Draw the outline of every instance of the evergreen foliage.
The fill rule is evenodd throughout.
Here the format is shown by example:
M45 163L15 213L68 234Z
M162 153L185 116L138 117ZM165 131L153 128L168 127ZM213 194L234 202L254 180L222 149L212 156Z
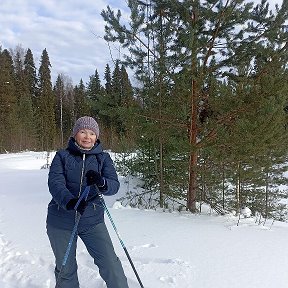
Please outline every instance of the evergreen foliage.
M28 75L25 70L25 52L22 47L18 46L15 51L14 60L14 65L16 84L17 109L18 121L18 130L17 134L19 138L19 149L20 151L28 149L34 146L35 150L37 143L37 136L35 132L36 129L34 121L33 109L32 96L29 89L33 88L29 82Z
M6 48L0 53L0 68L1 66L0 75L0 138L0 150L3 154L3 152L12 151L17 151L17 141L14 141L14 135L17 135L18 128L17 117L17 102L15 82L16 82L12 56Z
M39 71L39 90L38 103L36 113L36 117L39 121L38 132L40 143L40 149L47 151L51 150L55 146L56 134L55 111L55 100L52 88L51 76L51 72L50 68L51 66L48 54L45 48L42 53L40 66Z
M86 91L85 86L82 79L81 79L78 85L75 86L74 91L74 122L79 118L85 115L89 114L89 110L88 102L86 96Z
M17 47L13 52L0 48L0 153L27 149L40 150L50 150L65 146L75 120L84 115L94 116L100 124L100 137L104 147L122 153L116 167L124 174L137 176L143 181L138 193L128 192L122 201L138 207L201 211L202 203L207 203L219 213L235 211L240 214L241 207L248 206L254 214L284 220L288 218L287 206L284 201L288 194L280 185L288 183L283 173L287 170L287 123L288 118L287 25L288 10L286 1L272 13L266 0L256 5L243 0L235 1L222 1L128 0L127 5L130 10L130 19L122 19L121 11L114 12L109 6L101 13L105 21L105 40L119 42L126 53L111 66L106 65L102 85L97 68L85 86L82 79L75 87L69 77L60 73L52 87L50 59L45 48L42 53L39 70L35 66L32 51ZM134 88L129 76L133 75Z
M240 211L241 205L246 204L245 183L254 183L260 179L269 186L273 181L268 179L269 172L261 173L267 166L259 168L253 159L271 159L270 167L285 161L287 152L283 149L287 144L287 133L285 129L286 116L283 109L287 100L287 86L279 85L287 82L287 28L284 23L287 19L287 2L274 13L270 11L266 0L257 5L243 1L232 2L212 1L141 1L131 0L127 2L130 9L130 22L122 20L121 11L115 12L109 7L101 12L105 22L106 41L118 42L130 52L124 55L124 62L132 68L139 83L136 92L142 108L134 110L135 116L139 116L137 127L140 131L138 149L134 160L133 170L143 176L145 191L151 191L162 208L166 206L165 199L178 184L176 179L182 178L183 189L172 198L186 201L187 209L196 213L196 201L221 202L223 210L227 205ZM179 161L180 171L172 169L175 158ZM143 172L143 167L149 167L148 172ZM187 190L187 200L182 194ZM229 193L235 196L225 198Z

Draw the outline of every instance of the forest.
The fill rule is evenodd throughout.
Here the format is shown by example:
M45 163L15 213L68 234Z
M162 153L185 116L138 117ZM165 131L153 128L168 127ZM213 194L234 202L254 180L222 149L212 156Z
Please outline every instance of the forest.
M38 69L34 61L33 52L30 48L14 47L0 47L0 153L24 151L53 151L66 146L75 120L86 114L96 118L100 126L100 139L106 149L118 153L117 167L122 174L136 176L142 183L138 193L128 193L122 201L132 206L152 209L187 210L196 213L201 212L201 205L205 203L220 214L230 212L239 213L242 207L249 207L253 214L284 221L288 219L287 200L288 196L286 171L288 167L287 155L288 132L288 1L284 0L281 7L272 10L266 0L258 4L241 0L192 0L177 1L173 0L150 1L128 0L129 19L108 6L101 14L105 22L105 41L119 44L124 50L122 58L114 61L113 67L106 65L103 77L99 75L96 66L94 75L89 76L88 84L81 81L75 86L68 75L59 74L55 82L51 81L51 64L48 53L44 46Z

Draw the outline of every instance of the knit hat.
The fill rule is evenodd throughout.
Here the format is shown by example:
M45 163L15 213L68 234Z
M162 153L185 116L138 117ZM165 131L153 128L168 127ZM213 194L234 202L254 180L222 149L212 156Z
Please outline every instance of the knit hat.
M78 132L82 129L87 129L92 130L96 135L98 140L99 136L99 128L98 124L94 118L88 116L84 116L80 118L75 122L75 124L73 128L72 137L75 137Z

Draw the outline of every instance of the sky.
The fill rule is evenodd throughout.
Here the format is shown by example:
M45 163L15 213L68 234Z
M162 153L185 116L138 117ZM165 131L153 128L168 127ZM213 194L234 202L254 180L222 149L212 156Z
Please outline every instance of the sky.
M106 64L113 65L109 50L107 44L103 39L104 31L104 21L99 13L109 5L114 9L123 7L126 3L125 1L109 0L83 0L79 1L69 0L12 0L1 0L0 5L0 45L4 48L14 48L19 44L25 49L30 48L33 54L36 67L39 67L42 52L46 47L52 67L52 78L61 73L71 77L75 85L78 84L81 78L87 80L97 69L100 75ZM111 46L115 58L117 47Z
M147 210L121 206L123 205L117 199L128 191L139 191L139 182L130 176L125 177L119 174L120 189L117 195L104 197L110 213L144 287L149 288L232 288L287 288L288 278L288 251L287 247L288 233L288 223L278 222L268 218L265 223L254 217L237 217L229 214L220 216L215 214L209 207L202 207L202 214L192 214L184 211L171 213L160 210ZM47 162L45 152L29 152L0 154L0 288L55 288L54 271L54 257L46 233L45 223L48 204L51 198L47 185L48 169L41 169ZM94 287L107 288L81 240L78 240L77 257L80 288L89 288ZM128 280L129 288L141 288L109 219L105 217L107 226L117 255L121 261ZM117 155L110 153L114 160Z
M108 44L103 40L104 30L104 22L100 14L102 10L109 6L114 9L127 9L126 0L83 0L79 1L71 0L1 0L0 5L0 45L5 49L14 48L19 44L25 49L30 48L33 54L36 67L39 67L40 60L42 52L46 48L51 62L52 80L54 81L58 74L62 73L67 76L71 77L74 85L78 84L81 78L84 80L84 85L89 80L89 76L93 75L97 69L102 79L105 66L108 64L113 68L113 59L119 57L119 45L115 44L111 44L109 49ZM281 4L283 0L269 0L271 7L276 3Z

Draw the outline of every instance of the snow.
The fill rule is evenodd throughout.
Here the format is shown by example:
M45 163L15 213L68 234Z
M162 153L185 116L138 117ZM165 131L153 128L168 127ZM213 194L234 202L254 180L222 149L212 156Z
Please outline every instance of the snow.
M192 287L209 288L286 288L288 281L288 251L287 247L288 233L288 224L267 220L265 226L257 224L253 217L242 217L237 227L239 218L232 215L218 216L207 210L205 214L195 215L185 212L170 213L161 211L143 210L123 206L117 199L126 192L129 183L120 175L121 187L118 196L106 197L107 205L119 232L126 246L145 288L188 288ZM46 153L25 152L0 155L0 288L50 288L55 287L53 271L54 267L54 258L46 235L45 222L47 205L50 200L47 184L48 169L40 169L46 162ZM80 239L77 252L81 288L106 287ZM117 253L122 262L130 288L140 287L136 277L113 229L107 217L106 222Z

